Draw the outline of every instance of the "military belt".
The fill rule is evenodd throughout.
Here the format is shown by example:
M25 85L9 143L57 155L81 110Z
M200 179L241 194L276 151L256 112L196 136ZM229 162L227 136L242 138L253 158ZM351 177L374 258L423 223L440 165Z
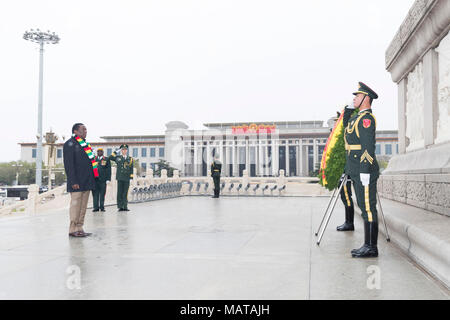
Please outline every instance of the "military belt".
M215 172L219 172L221 170L212 170Z
M348 151L355 150L359 150L363 149L361 147L361 145L351 145L347 144L346 143L345 148Z

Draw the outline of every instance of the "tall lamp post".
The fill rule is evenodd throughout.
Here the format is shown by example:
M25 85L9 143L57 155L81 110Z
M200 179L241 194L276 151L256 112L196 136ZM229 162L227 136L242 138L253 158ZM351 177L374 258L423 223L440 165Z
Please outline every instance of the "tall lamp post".
M32 29L24 33L23 38L32 42L40 44L40 52L39 75L39 79L38 122L37 143L36 166L36 184L41 187L42 183L42 140L43 136L42 131L42 124L43 102L43 63L44 43L51 44L57 44L60 40L59 36L54 33L56 32L50 33L50 31L44 32L38 29L34 30Z

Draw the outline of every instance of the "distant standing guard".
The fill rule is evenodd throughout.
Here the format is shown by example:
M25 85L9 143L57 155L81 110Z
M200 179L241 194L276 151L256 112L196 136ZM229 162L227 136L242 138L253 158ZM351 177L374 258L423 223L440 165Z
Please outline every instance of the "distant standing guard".
M220 192L220 183L221 169L222 165L219 159L219 155L216 153L214 157L214 161L211 165L211 177L213 178L214 186L214 194L213 198L219 198Z
M116 162L117 166L117 170L116 177L118 185L117 192L117 203L118 211L130 211L128 208L128 192L130 183L130 179L133 179L133 171L134 161L132 157L128 156L128 145L122 144L119 149L113 152L109 159ZM122 154L117 154L120 152Z
M96 185L95 190L92 191L93 197L93 205L94 207L93 212L97 212L100 210L103 212L105 212L104 204L107 185L111 179L111 164L109 159L104 156L104 152L102 148L97 148L97 156L94 158L98 165L98 169L99 177L95 179Z
M345 131L344 135L346 152L346 160L345 173L349 175L353 181L358 205L362 212L362 216L364 220L364 231L365 237L364 244L361 248L352 250L352 256L357 258L374 257L378 257L377 240L378 234L377 195L377 181L379 177L379 167L376 159L375 152L376 119L372 113L372 101L378 98L378 95L364 83L359 82L359 88L354 94L353 106L346 106L343 121ZM352 116L355 107L360 109L357 115Z

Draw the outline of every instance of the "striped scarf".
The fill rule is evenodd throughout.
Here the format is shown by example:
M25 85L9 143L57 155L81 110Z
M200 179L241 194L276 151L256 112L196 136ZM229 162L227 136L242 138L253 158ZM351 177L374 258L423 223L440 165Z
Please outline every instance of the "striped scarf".
M95 178L99 177L98 168L98 163L95 159L92 149L89 143L88 143L77 135L74 136L75 139L80 145L83 149L87 155L91 162Z

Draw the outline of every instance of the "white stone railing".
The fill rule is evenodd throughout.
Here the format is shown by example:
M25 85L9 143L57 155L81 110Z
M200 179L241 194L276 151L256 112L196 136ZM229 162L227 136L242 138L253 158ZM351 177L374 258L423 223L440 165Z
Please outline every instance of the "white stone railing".
M280 177L249 177L246 169L241 177L221 177L221 195L226 196L316 196L329 195L328 191L318 185L318 178L285 178L284 170L280 170ZM153 170L149 169L146 173L146 177L137 177L136 172L130 183L128 198L130 202L138 202L164 199L182 196L209 196L213 194L214 183L212 177L180 177L178 169L174 171L173 177L167 177L167 170L162 170L161 177L154 177ZM12 205L6 206L0 209L0 216L18 213L32 214L54 210L60 210L68 207L70 203L70 195L66 190L66 184L41 194L38 193L39 189L37 185L30 185L28 189L28 200L19 201ZM117 181L114 179L108 184L105 199L105 205L116 205ZM116 168L112 168L112 176L114 177ZM92 197L90 197L89 207L92 207Z
M244 170L242 177L221 177L221 195L228 196L316 196L329 195L328 191L318 185L318 178L313 177L309 178L289 178L285 177L284 170L280 170L280 177L248 177L248 170ZM167 171L162 169L162 177L153 177L153 170L147 170L145 178L138 178L134 180L130 187L129 199L140 201L178 196L208 196L213 194L214 183L212 177L180 177L178 169L174 171L174 176L170 178L167 177Z
M66 191L66 185L61 186L43 193L39 194L39 187L36 185L30 185L28 189L28 199L20 201L18 201L14 204L6 206L0 209L0 216L5 215L9 215L17 212L20 213L34 214L40 212L53 208L57 209L58 208L67 205L67 199L69 199L69 195Z

